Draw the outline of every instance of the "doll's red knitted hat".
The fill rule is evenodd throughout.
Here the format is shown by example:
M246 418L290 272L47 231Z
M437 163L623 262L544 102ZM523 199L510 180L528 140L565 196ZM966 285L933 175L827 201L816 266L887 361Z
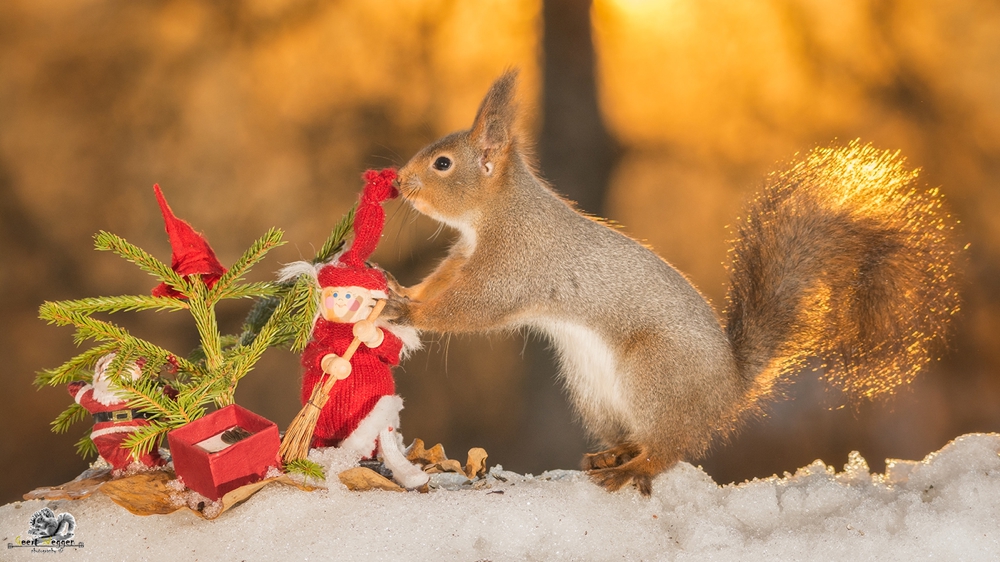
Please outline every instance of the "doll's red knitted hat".
M154 189L164 220L172 251L171 268L182 276L200 274L208 287L212 287L226 271L203 236L195 231L187 222L176 217L167 203L158 184L154 184ZM153 296L166 296L178 298L184 298L182 294L166 283L162 283L152 290Z
M399 193L393 183L396 177L396 171L390 167L380 171L368 170L362 175L366 183L355 216L353 227L355 235L351 247L334 262L321 268L316 276L321 287L340 287L355 286L383 293L375 298L384 298L387 290L387 280L380 270L365 263L376 247L382 234L385 218L385 214L381 205L383 201L397 197Z

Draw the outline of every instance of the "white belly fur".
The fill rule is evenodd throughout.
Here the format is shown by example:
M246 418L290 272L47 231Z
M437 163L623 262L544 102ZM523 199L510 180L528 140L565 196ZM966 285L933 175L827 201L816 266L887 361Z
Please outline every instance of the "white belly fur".
M628 427L632 424L625 422L629 415L623 393L617 359L605 340L588 327L567 321L544 318L534 320L531 324L549 337L554 345L560 362L561 372L568 390L582 417L587 429L599 435L605 431L610 420L613 425Z

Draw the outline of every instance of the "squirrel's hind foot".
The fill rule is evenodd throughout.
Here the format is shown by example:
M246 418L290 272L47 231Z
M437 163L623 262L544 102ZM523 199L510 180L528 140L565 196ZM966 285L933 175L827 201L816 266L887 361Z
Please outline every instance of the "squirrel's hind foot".
M631 443L627 443L594 453L589 453L584 455L582 466L584 470L589 471L616 467L626 463L640 455L642 450L640 446Z
M652 479L668 467L668 463L645 446L630 444L623 444L597 453L589 454L584 457L584 468L594 482L611 492L617 491L631 482L643 496L650 496L652 489Z

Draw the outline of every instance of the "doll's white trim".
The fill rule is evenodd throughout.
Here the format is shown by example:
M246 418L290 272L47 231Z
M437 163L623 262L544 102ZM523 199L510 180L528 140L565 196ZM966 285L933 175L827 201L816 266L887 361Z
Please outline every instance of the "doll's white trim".
M419 336L419 332L414 328L410 326L401 326L377 319L375 323L377 327L390 332L402 341L402 346L400 360L404 360L413 352L422 348L422 343Z
M399 413L403 407L402 398L397 395L389 395L381 397L370 413L363 419L355 430L340 444L339 448L351 451L364 456L371 454L376 448L376 441L381 431L389 427L397 428L399 424Z
M429 476L420 468L408 461L402 451L399 432L392 428L386 428L379 433L379 452L386 467L392 471L393 479L402 486L408 489L418 488L428 482Z

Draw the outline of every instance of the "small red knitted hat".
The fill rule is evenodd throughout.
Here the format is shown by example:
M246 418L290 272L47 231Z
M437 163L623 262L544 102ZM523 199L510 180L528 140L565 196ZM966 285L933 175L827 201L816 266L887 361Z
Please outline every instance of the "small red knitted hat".
M172 250L171 268L182 276L200 274L208 287L212 287L226 271L203 236L195 231L187 222L176 217L167 203L158 184L154 184L154 189L165 223L165 228L169 238ZM153 296L164 296L183 298L182 294L166 283L162 283L152 290Z
M387 168L380 171L368 170L362 175L366 183L354 219L353 228L355 235L351 247L340 256L337 261L320 269L317 275L317 279L321 287L340 287L355 286L382 292L387 291L387 282L385 276L379 269L369 266L365 262L375 249L381 236L385 220L385 214L381 205L383 201L397 197L399 193L393 184L397 174L393 168Z

